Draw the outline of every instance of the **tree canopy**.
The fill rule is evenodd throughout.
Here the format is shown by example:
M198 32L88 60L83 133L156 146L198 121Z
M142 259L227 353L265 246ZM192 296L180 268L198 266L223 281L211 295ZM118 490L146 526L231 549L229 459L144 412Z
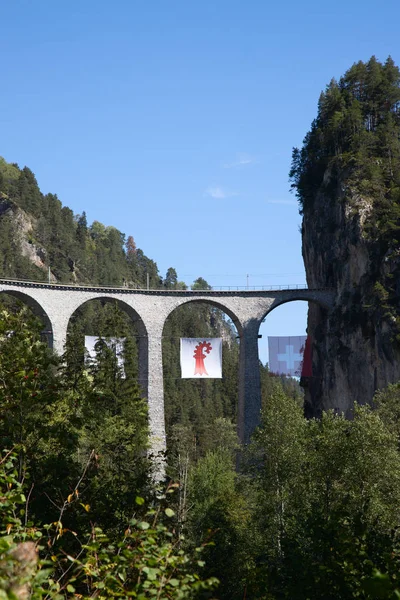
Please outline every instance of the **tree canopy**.
M373 56L367 63L357 62L337 81L333 78L319 99L317 116L305 138L301 149L294 148L290 176L302 210L312 205L318 191L323 186L334 189L338 181L345 184L344 194L349 194L356 190L373 201L375 220L380 230L394 227L399 219L398 206L400 198L400 72L390 56L383 65Z

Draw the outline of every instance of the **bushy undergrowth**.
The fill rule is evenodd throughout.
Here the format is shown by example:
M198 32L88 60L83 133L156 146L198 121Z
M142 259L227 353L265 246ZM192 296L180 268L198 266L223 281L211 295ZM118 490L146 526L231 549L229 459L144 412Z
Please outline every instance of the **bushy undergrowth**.
M174 511L168 507L167 495L175 490L172 485L165 494L156 494L151 505L143 511L144 499L137 496L136 503L139 514L132 517L126 525L123 535L110 538L98 527L93 526L86 531L72 531L65 527L62 519L67 510L76 510L80 506L81 510L90 511L89 507L80 502L78 486L67 499L57 520L47 525L38 526L25 520L28 502L18 478L17 464L18 456L13 452L6 452L0 463L1 534L0 541L0 598L12 600L18 598L43 598L55 600L73 598L105 600L109 598L170 598L179 599L209 597L218 582L215 578L203 579L199 574L204 563L201 559L202 546L198 548L190 555L182 549L182 538L175 533L173 522Z

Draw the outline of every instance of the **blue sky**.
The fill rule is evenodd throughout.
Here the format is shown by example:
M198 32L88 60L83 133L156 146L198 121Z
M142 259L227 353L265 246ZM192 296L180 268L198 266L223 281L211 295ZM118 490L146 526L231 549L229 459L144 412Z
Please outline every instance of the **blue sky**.
M171 265L188 284L201 275L213 285L246 285L249 274L249 285L294 284L305 281L299 231L300 220L294 196L289 193L288 175L292 147L300 145L314 118L319 94L333 76L338 78L357 60L367 60L373 53L383 62L389 54L400 64L399 3L351 0L323 3L312 0L278 2L221 0L184 1L88 0L57 2L46 0L15 0L2 3L1 10L0 153L6 160L31 167L43 192L53 192L77 213L86 210L89 221L98 220L131 235L148 256L157 262L162 276ZM271 314L263 327L261 346L264 355L267 335L299 335L305 332L305 305L286 305Z

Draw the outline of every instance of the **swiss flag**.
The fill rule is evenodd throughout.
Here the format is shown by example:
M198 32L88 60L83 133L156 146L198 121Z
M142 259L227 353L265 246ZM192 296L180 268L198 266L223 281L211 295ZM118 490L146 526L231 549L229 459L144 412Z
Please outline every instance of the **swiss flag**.
M300 377L302 368L303 356L304 349L306 342L306 336L268 336L269 358L269 370L274 373Z

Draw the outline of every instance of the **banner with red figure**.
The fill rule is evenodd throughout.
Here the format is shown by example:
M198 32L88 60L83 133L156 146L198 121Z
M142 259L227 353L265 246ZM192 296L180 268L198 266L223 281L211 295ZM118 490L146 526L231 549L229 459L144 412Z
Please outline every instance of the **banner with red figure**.
M181 338L180 343L180 358L182 378L222 378L222 338Z

